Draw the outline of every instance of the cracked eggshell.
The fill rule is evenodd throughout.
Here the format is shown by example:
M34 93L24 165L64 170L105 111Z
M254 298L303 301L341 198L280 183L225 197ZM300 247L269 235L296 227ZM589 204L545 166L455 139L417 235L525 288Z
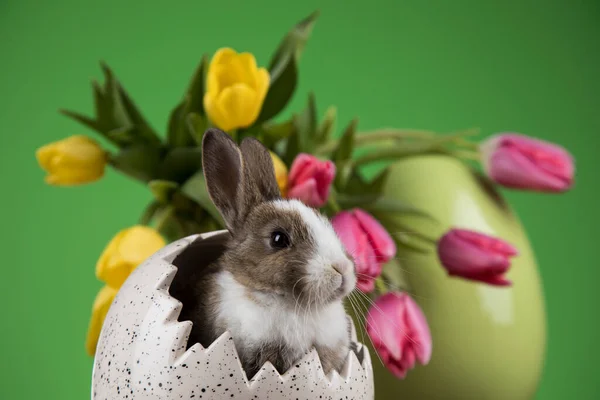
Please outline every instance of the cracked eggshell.
M92 400L149 399L244 399L338 399L373 400L374 396L373 372L368 348L357 342L361 362L352 350L341 373L334 372L324 376L318 355L314 349L283 375L279 374L270 363L266 363L256 376L248 381L239 361L231 335L227 331L205 350L198 342L186 350L188 337L192 326L192 321L177 321L183 304L171 296L168 291L177 269L172 263L176 256L195 240L206 238L224 231L186 237L172 243L160 250L133 271L118 293L105 319L97 347L92 376ZM355 332L352 340L357 341Z

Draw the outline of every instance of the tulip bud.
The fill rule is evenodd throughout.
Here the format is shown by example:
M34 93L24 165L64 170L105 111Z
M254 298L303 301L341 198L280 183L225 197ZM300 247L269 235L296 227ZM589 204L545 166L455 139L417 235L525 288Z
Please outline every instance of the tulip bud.
M37 150L36 155L39 164L48 174L45 179L48 184L65 186L89 183L98 180L103 176L105 167L107 160L106 152L100 147L96 141L84 135L76 135L59 141L45 145Z
M269 151L273 163L275 174L276 180L281 193L282 197L285 197L287 193L288 177L288 171L286 166L284 162L273 152Z
M88 355L93 356L95 353L99 337L104 321L112 303L118 291L119 290L106 285L100 290L95 299L92 309L92 313L89 324L85 346Z
M509 269L511 264L509 258L518 254L517 250L511 245L505 241L476 232L462 229L452 229L442 237L438 243L438 257L450 276L456 276L471 280L479 281L498 286L508 286L512 283L503 276Z
M120 288L130 274L137 266L166 245L165 241L157 231L152 228L145 226L135 226L121 231L110 241L97 263L96 268L96 272L97 278L114 288Z
M375 300L374 304L370 308L366 317L367 332L376 350L385 366L399 379L403 379L409 370L413 369L417 361L423 365L427 365L430 361L432 350L432 342L430 330L426 319L421 309L413 299L405 293L389 292Z
M323 161L309 154L301 153L294 160L291 167L289 176L287 197L298 199L309 206L318 208L326 204L329 196L330 188L336 172L335 164L329 160Z
M480 147L482 154L483 166L488 176L497 183L506 187L511 188L543 192L564 192L572 186L574 177L574 165L572 156L563 148L555 144L529 137L524 135L507 133L494 135L482 143Z
M219 128L226 131L250 126L258 117L269 88L270 78L269 72L264 68L258 68L255 57L250 53L238 53L230 48L221 48L216 52L211 61L207 73L207 89L203 101L206 112L210 120Z
M354 259L357 276L357 288L366 293L373 291L376 278L381 275L383 265L396 256L396 246L392 238L382 225L368 213L359 209L340 211L332 220L333 227L347 251Z

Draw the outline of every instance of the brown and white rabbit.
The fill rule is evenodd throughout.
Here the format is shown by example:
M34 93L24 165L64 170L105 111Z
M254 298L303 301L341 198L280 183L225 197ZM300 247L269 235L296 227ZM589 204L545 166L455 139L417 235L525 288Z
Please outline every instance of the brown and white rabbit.
M325 374L334 369L340 372L350 351L349 326L342 300L354 289L356 282L354 265L328 220L316 210L308 207L299 201L282 199L276 182L273 164L267 149L256 139L246 137L239 146L225 133L216 129L208 129L202 141L203 168L209 195L222 216L230 233L221 249L206 268L172 287L172 296L186 298L180 320L191 320L193 324L189 344L199 342L206 348L227 329L232 335L243 366L249 379L269 360L281 374L286 371L314 346L319 354Z

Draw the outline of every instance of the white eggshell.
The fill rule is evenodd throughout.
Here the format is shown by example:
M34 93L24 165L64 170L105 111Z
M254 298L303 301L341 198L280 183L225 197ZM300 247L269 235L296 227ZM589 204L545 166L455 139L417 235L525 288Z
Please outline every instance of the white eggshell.
M230 333L226 332L205 350L198 342L186 351L186 346L192 325L191 321L177 321L182 304L168 294L168 289L178 269L171 263L179 253L199 236L208 237L221 232L213 232L205 234L189 236L170 244L153 255L133 272L119 291L106 317L100 336L94 363L92 382L92 400L141 399L238 399L242 400L259 399L342 399L371 400L375 397L371 361L368 349L359 344L363 355L361 364L354 352L350 353L341 375L335 372L325 378L316 350L309 353L285 374L281 375L267 362L252 380L248 381L240 363Z

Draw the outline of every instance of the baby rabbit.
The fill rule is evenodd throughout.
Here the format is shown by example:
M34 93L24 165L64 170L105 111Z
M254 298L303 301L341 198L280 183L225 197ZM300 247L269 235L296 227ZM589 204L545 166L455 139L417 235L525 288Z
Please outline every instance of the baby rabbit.
M325 374L334 369L340 372L350 351L349 326L342 300L354 289L356 282L355 267L328 220L316 210L308 207L299 201L282 199L276 182L273 164L268 151L257 139L245 138L239 146L225 133L216 129L208 129L204 135L202 144L203 168L209 195L222 216L229 232L224 246L208 267L198 268L190 279L184 279L171 286L171 294L177 298L187 298L179 320L192 320L193 326L188 345L199 342L206 348L226 330L231 333L242 364L249 379L269 360L280 373L285 372L305 355L314 346L319 354Z

